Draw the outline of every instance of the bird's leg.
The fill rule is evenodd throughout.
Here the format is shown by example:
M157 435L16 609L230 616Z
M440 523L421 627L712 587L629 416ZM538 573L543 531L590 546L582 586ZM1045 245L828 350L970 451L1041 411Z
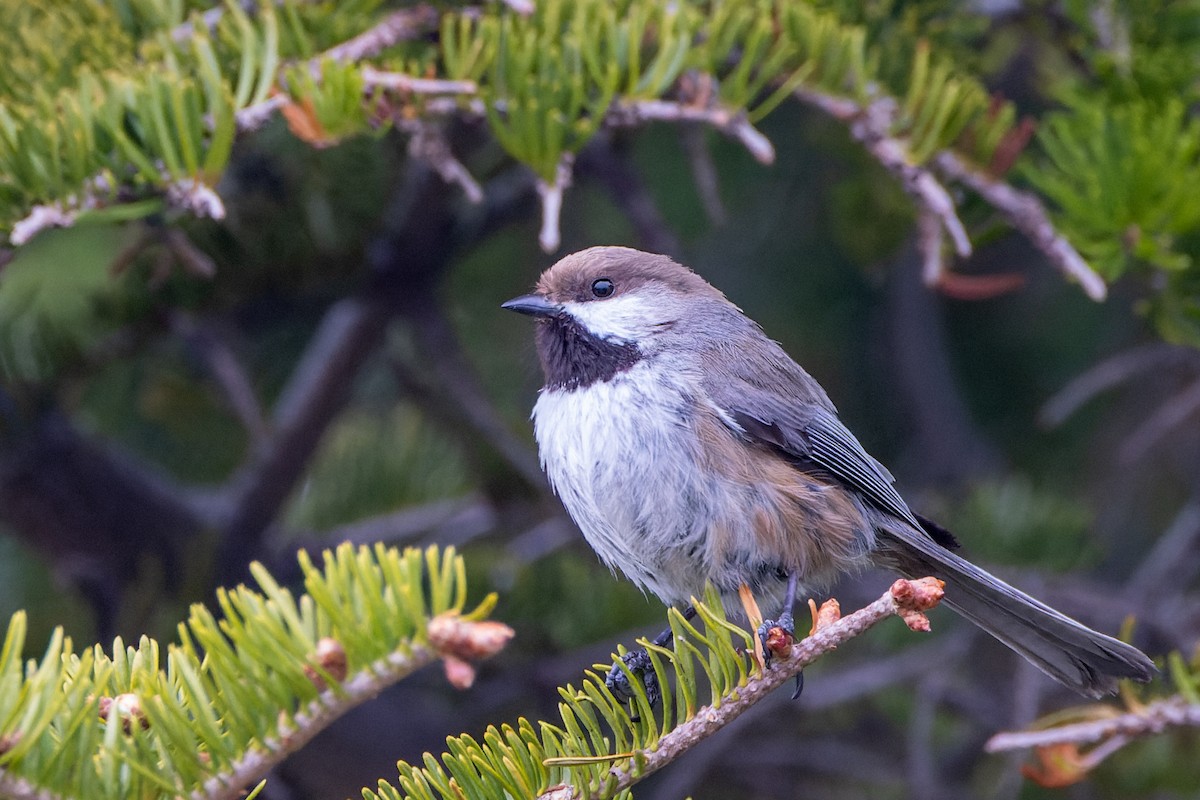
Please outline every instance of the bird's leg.
M621 659L631 673L642 681L650 706L655 706L661 697L661 692L649 653L642 647L624 654ZM624 703L630 701L636 693L626 674L619 665L614 664L606 675L605 682L607 687L620 702ZM664 647L672 642L673 634L672 629L668 627L651 641L655 646ZM690 620L696 616L696 609L689 603L682 612L685 619Z
M769 668L772 656L786 651L795 640L795 626L793 612L798 586L798 577L794 571L788 575L787 587L781 613L777 620L764 620L757 630L759 638L763 645L765 668Z

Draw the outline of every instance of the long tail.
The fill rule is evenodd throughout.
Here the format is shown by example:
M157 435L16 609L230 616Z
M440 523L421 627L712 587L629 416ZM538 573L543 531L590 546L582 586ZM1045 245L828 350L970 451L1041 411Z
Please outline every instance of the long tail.
M1012 587L941 546L924 533L897 522L879 530L883 562L910 577L934 576L946 581L945 604L1021 655L1052 678L1083 694L1095 697L1116 692L1118 678L1149 681L1157 671L1150 659L1138 649L1091 629Z

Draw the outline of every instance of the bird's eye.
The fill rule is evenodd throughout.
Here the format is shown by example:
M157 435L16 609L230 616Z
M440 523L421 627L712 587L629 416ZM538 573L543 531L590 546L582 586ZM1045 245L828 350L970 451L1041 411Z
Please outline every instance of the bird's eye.
M611 296L615 290L615 286L612 280L605 278L601 278L594 281L591 285L591 291L594 296L602 299Z

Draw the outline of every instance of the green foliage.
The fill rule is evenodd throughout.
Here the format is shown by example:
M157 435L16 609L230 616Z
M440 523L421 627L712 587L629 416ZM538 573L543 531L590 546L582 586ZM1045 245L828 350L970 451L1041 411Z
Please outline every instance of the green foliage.
M0 12L5 22L0 28L0 52L3 56L4 69L0 71L0 96L6 104L38 94L52 95L58 90L75 84L78 74L85 69L94 72L129 64L135 48L134 40L111 3L100 0L66 3L55 0L4 0L0 5Z
M1058 223L1094 265L1110 278L1122 274L1130 263L1142 263L1173 271L1188 269L1193 257L1177 248L1176 238L1200 226L1200 194L1194 190L1200 182L1200 122L1190 117L1181 102L1170 100L1162 103L1136 102L1109 108L1080 102L1069 111L1051 114L1040 129L1037 140L1046 157L1044 162L1025 171L1025 177L1059 208Z
M381 780L376 790L364 789L363 796L369 800L457 800L461 798L534 797L555 784L571 784L586 798L624 797L611 770L626 770L635 780L645 766L640 754L653 749L668 731L694 718L703 703L719 706L746 683L751 671L744 653L751 645L750 635L725 620L720 598L710 589L704 603L695 604L701 627L688 622L677 609L670 610L670 625L675 638L670 649L639 641L648 650L656 678L664 689L661 705L652 709L640 680L628 675L637 693L628 709L606 688L603 675L610 666L601 664L587 674L581 686L560 688L559 724L543 722L537 727L523 718L513 726L489 727L481 742L467 735L450 737L440 761L427 753L423 768L400 762L398 787Z
M303 98L319 128L319 134L324 140L315 143L325 145L344 137L360 133L367 127L368 115L363 101L365 84L359 68L324 58L320 63L318 75L307 65L292 67L287 72L287 84Z
M1200 2L1194 0L1119 0L1101 6L1086 0L1069 0L1063 9L1082 36L1077 51L1092 71L1088 76L1091 90L1100 92L1109 100L1120 103L1146 99L1155 100L1176 99L1186 103L1193 103L1200 93L1196 78L1195 64L1200 56ZM1075 83L1070 90L1078 91L1085 88Z
M52 376L68 356L107 331L99 306L106 299L111 298L123 287L109 275L107 264L117 253L128 237L120 228L112 225L92 225L50 232L18 251L16 257L5 267L0 287L0 371L11 381L38 381Z
M603 19L599 3L550 0L537 4L533 15L504 14L496 31L496 56L481 90L493 134L508 152L531 167L546 182L553 183L563 154L577 152L598 130L618 85L618 64L603 61L593 39Z
M411 408L399 406L388 412L361 412L344 415L328 433L306 481L303 491L293 504L288 515L289 522L300 529L310 528L325 529L361 516L461 494L467 490L467 472L461 454ZM377 442L388 442L388 447L371 447Z
M218 592L219 618L202 605L193 606L188 622L179 626L179 642L162 651L156 641L143 636L134 647L116 639L111 656L100 646L78 652L60 630L53 635L42 659L24 662L25 614L17 613L10 622L0 657L0 783L20 780L64 798L179 797L228 780L247 758L262 759L286 751L288 732L313 723L313 712L335 713L432 659L425 628L432 616L462 613L466 599L463 563L453 552L356 548L346 545L324 553L322 567L300 554L306 593L297 597L276 583L259 564L252 567L260 591L243 586ZM321 658L321 642L331 642L339 657ZM462 619L475 620L488 613L489 600Z

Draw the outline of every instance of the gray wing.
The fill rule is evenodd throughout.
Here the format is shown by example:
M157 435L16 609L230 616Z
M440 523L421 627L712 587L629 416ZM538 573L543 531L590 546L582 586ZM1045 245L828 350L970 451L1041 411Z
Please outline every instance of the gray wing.
M823 472L855 491L875 506L921 530L922 526L892 484L894 479L885 467L868 454L852 433L840 422L831 406L806 400L813 390L805 384L794 396L788 396L741 381L734 381L711 387L710 397L739 428L738 433L752 441L777 449L794 461L799 469ZM801 373L807 382L813 380L805 374Z

